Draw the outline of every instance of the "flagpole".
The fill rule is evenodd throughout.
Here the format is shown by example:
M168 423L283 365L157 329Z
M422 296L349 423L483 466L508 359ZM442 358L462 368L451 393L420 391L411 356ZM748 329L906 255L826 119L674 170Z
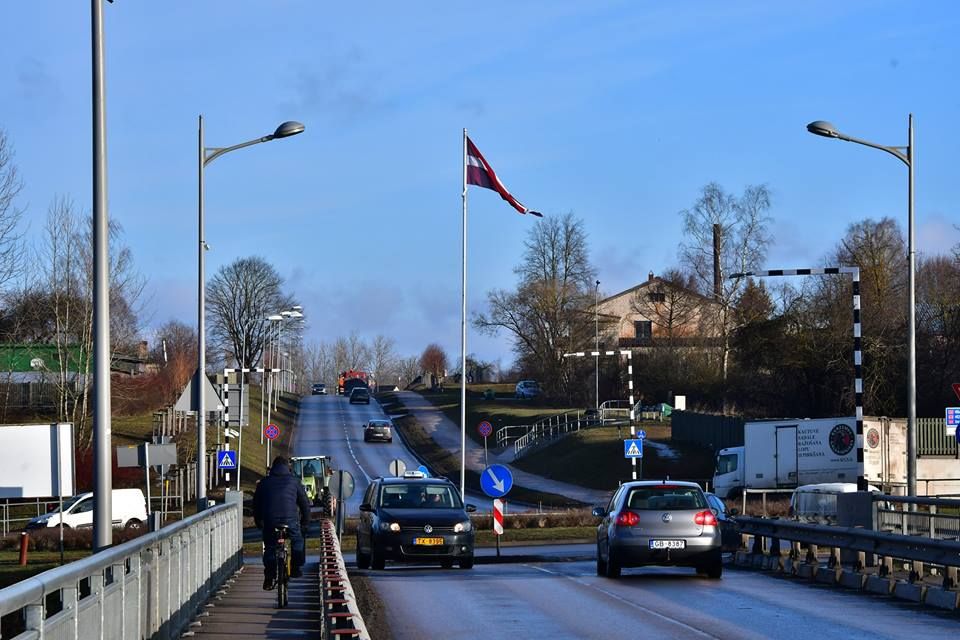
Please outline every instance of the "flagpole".
M467 304L466 300L467 280L467 147L467 131L465 127L463 131L462 152L462 307L461 330L461 426L461 464L460 483L461 499L465 502L465 466L466 462L465 447L466 419L466 318Z

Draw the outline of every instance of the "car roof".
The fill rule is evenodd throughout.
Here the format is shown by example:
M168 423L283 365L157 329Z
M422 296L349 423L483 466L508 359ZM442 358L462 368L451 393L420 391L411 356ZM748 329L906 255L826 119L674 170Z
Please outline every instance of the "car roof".
M443 477L405 478L401 477L381 477L380 479L382 483L388 485L411 484L446 484L450 485L454 484L448 479Z
M630 488L663 486L693 488L700 488L698 483L686 481L662 480L655 481L649 480L645 480L643 481L633 481L624 483L624 486Z
M383 423L392 424L390 419L386 419L378 418L374 418L369 420L369 424L379 423Z

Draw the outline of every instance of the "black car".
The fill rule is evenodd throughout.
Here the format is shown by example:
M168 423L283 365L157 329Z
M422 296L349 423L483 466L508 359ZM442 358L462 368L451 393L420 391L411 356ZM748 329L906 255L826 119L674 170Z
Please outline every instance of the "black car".
M366 404L370 404L370 396L368 388L356 387L350 393L349 400L350 404L361 403Z
M378 440L390 443L393 441L392 433L393 427L391 420L379 419L373 419L363 426L364 442L370 442L374 440Z
M360 506L360 517L357 529L356 563L359 568L383 569L387 560L402 562L425 563L437 562L445 568L450 568L456 560L462 569L472 569L474 562L474 529L468 514L477 510L475 506L462 503L458 488L446 478L426 478L421 472L408 472L402 477L376 478L369 485Z
M326 395L326 389L324 383L314 383L311 390L312 395Z
M704 493L710 507L713 511L719 524L721 533L722 547L724 551L736 551L740 545L740 535L737 530L735 522L731 518L739 514L739 510L735 508L727 510L726 505L723 500L713 493Z

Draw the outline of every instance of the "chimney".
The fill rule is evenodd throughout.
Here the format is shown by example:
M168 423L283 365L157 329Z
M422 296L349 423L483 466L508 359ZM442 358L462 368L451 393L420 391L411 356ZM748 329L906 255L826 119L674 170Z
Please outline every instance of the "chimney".
M717 299L720 299L722 292L722 274L720 257L721 253L721 237L722 233L720 224L713 224L713 270L714 294Z
M147 361L149 354L148 343L145 339L139 342L138 349L138 358L142 361Z
M652 270L648 272L648 282L652 282L654 279L654 273Z

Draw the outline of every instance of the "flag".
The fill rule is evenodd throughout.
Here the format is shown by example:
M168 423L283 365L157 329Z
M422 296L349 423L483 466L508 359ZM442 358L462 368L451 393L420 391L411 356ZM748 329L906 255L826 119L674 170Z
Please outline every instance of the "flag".
M490 166L469 137L467 137L467 152L466 183L497 191L503 199L516 209L519 213L542 217L541 213L528 209L509 193Z

